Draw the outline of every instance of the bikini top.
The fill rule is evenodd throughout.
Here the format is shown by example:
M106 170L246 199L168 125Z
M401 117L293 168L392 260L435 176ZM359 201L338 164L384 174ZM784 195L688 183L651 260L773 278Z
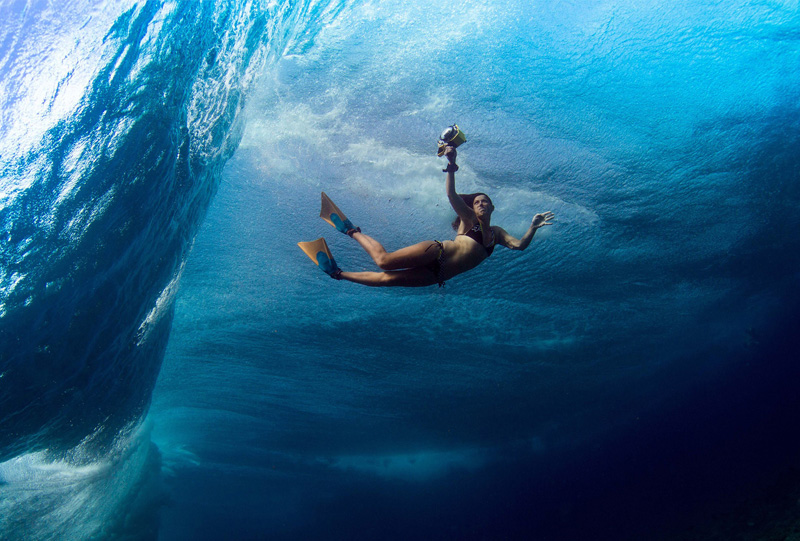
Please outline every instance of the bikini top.
M462 235L467 236L475 241L482 246L483 246L487 253L487 257L491 255L495 247L495 235L493 230L491 230L491 239L489 245L487 246L483 244L483 230L481 224L477 223L474 227Z

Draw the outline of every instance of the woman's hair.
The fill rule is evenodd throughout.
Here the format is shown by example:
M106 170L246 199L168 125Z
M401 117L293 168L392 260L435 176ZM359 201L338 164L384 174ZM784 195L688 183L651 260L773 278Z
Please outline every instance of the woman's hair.
M482 195L486 197L493 206L491 199L487 194L480 192L476 193L468 194L458 194L470 209L473 209L474 201L477 196ZM461 223L461 218L457 215L455 219L450 226L457 232Z

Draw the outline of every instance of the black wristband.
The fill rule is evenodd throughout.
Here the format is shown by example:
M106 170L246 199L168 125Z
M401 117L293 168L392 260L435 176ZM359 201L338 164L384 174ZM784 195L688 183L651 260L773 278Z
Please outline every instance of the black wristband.
M455 172L459 169L458 165L452 162L448 164L447 168L446 168L441 171L446 172Z

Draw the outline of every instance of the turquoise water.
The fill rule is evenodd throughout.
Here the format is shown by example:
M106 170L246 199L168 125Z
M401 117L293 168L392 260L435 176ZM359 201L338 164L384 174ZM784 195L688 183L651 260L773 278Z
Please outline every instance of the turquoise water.
M800 14L794 2L531 3L221 2L0 4L0 179L0 538L95 538L174 539L421 538L660 539L678 535L797 467L797 365L800 96ZM366 253L319 218L319 191L326 191L354 223L392 249L452 234L436 138L455 121L469 138L459 150L458 191L490 193L497 208L493 221L519 237L535 212L554 211L557 220L522 253L498 248L488 261L440 289L369 289L328 279L295 245L323 235L344 270L374 270Z

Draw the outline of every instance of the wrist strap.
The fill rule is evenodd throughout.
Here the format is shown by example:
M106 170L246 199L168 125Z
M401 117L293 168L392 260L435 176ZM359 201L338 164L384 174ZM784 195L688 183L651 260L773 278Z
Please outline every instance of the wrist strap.
M453 163L449 163L447 167L441 171L446 172L454 172L458 171L459 168L457 164Z

